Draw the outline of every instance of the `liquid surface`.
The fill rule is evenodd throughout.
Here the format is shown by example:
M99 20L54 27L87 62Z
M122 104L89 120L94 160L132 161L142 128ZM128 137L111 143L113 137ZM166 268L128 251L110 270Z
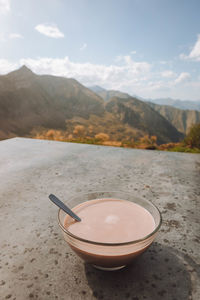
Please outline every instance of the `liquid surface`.
M99 199L87 201L73 208L73 211L81 218L81 222L77 222L67 215L64 221L64 226L68 231L77 236L92 241L106 243L117 243L128 242L144 238L146 236L152 232L155 228L155 222L153 217L146 209L139 205L130 201L113 199Z

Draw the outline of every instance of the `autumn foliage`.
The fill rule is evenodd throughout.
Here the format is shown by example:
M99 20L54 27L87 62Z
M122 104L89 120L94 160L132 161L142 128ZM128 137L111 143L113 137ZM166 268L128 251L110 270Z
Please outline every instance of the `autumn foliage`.
M157 143L157 137L153 135L153 136L146 135L137 137L136 136L119 140L117 140L111 136L107 133L103 132L98 132L96 126L86 126L79 124L67 124L71 126L66 126L66 130L43 129L35 130L32 134L32 138L53 140L71 142L84 143L111 146L142 149L156 150L154 149L160 150L171 151L192 152L199 153L194 149L200 149L200 124L193 125L190 130L183 142L177 143L171 143L159 145Z
M190 129L189 133L188 134L184 140L184 143L185 145L190 147L191 148L195 148L200 149L200 123L193 125Z

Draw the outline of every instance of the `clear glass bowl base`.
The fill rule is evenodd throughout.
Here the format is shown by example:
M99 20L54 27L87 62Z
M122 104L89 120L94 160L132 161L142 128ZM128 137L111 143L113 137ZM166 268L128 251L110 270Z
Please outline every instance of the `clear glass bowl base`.
M121 269L127 266L125 265L117 267L103 267L95 265L92 266L95 267L97 269L105 271L116 271Z

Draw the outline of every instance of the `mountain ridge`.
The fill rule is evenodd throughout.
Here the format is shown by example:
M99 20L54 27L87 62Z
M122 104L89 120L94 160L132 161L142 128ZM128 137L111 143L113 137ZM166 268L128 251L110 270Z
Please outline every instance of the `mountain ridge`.
M126 127L124 139L138 138L144 135L156 135L160 144L161 143L180 140L183 136L164 118L147 104L135 98L131 97L127 94L122 99L123 93L114 91L120 98L106 102L98 95L74 79L50 75L37 75L25 66L6 75L0 76L0 132L1 138L11 134L24 136L30 134L32 130L38 127L67 130L66 124L72 123L81 125L81 121L89 126L91 120L93 128L96 126L109 133L110 137L117 137L117 132L123 132L123 126ZM79 120L77 124L75 120ZM119 136L123 137L123 133ZM97 132L98 128L94 130Z
M0 129L6 132L16 133L20 135L29 133L31 129L37 126L44 126L52 128L65 128L65 120L76 114L88 118L90 114L102 115L105 109L104 110L103 100L97 95L82 85L74 79L70 79L48 75L38 75L32 72L28 72L29 76L24 76L24 70L25 70L27 74L27 69L21 69L0 77Z
M149 105L155 110L169 121L173 126L177 128L177 130L183 133L183 134L187 134L193 124L200 123L200 111L194 110L184 110L176 108L171 106L155 104L155 103L148 102Z
M167 120L179 131L184 134L188 133L191 126L196 123L200 122L200 111L187 109L187 110L175 107L175 106L159 104L154 103L143 99L135 97L139 100L149 105L150 106ZM102 93L101 89L97 94L101 95L107 103L112 97L112 90L108 91L104 89ZM119 91L114 91L116 96L120 97L122 93L123 97L123 98L127 98L131 97L130 95L123 93ZM171 101L170 103L178 101L177 103L182 102L179 100L174 100L170 98L167 98L167 100ZM191 102L193 106L198 104L198 102ZM190 101L186 101L185 103L186 107Z
M91 86L93 87L89 87L92 91L96 93L106 101L106 102L113 97L127 98L131 97L133 97L128 94L117 90L108 90L104 89L99 86Z
M158 143L162 143L163 139L167 142L175 142L183 138L183 135L169 122L162 116L148 105L141 101L135 98L131 97L122 99L118 97L114 97L109 100L106 105L106 109L110 112L114 112L119 118L121 120L126 124L126 123L135 128L145 130L149 135L153 135L157 133L156 135L158 139ZM171 139L165 139L164 137L167 131L171 133Z
M193 101L187 100L183 100L168 98L159 98L157 99L145 99L146 102L149 102L154 103L160 105L165 105L174 107L179 109L188 110L196 110L200 111L200 100Z

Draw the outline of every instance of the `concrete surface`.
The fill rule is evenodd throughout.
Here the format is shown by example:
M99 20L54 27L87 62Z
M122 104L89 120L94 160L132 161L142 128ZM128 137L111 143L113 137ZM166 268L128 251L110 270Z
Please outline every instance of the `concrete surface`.
M162 299L173 300L200 299L200 246L200 227L199 223L200 209L200 155L127 149L36 140L20 138L0 141L0 224L1 228L0 241L1 250L0 255L0 299L70 299L117 299L121 300L128 299L136 300L145 299ZM160 208L163 218L163 223L157 239L148 251L129 267L117 272L104 272L95 269L91 266L83 263L70 249L64 241L57 223L57 208L47 199L50 192L67 201L73 195L79 192L87 192L93 190L119 190L132 192L142 197L148 198Z

